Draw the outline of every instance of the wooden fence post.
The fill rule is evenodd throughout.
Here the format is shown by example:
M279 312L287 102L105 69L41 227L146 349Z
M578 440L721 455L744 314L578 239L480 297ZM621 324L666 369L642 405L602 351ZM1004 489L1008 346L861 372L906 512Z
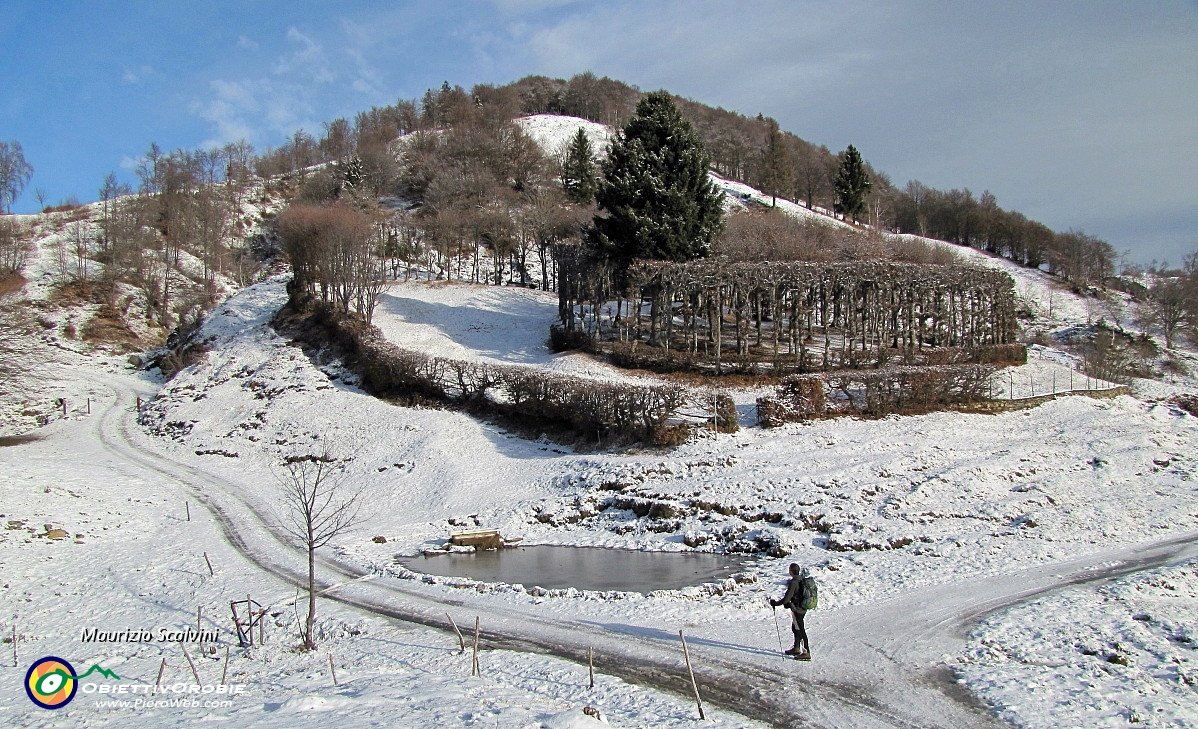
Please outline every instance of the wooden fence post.
M698 710L700 720L705 720L705 718L700 695L689 657L689 653L685 639L682 631L680 629L679 633L684 651L684 656L691 682Z
M210 573L210 576L214 576L214 571L208 556L204 551L203 556L204 558Z
M458 638L460 647L460 653L464 653L465 651L464 637L450 614L447 611L446 615L454 631Z
M328 660L330 668L332 680L335 687L338 686L335 670L333 656L330 652L328 655Z
M476 616L473 650L472 669L472 676L481 676L478 656L480 633L480 617Z
M227 671L229 662L230 650L229 645L226 645L226 649L221 679L221 684L226 686Z
M180 640L179 645L191 669L196 684L200 686L201 682L198 673L194 663L186 650L184 643Z

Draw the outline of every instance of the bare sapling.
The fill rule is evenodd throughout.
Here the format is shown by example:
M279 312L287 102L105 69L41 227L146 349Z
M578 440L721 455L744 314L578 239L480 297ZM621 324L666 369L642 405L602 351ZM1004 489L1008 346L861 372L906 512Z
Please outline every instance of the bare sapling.
M201 682L196 667L192 659L186 649L184 644L181 640L179 644L184 656L189 666L196 684L200 686Z
M301 633L304 648L310 650L316 648L315 635L316 606L315 551L326 545L334 538L362 522L366 518L361 513L363 491L349 487L343 466L327 450L320 453L288 457L275 475L280 487L283 509L281 524L285 531L297 539L307 552L308 562L308 610Z

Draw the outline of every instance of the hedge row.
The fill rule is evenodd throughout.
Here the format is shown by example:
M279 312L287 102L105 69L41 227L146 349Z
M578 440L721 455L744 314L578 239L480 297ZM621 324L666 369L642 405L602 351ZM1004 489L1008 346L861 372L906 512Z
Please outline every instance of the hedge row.
M759 422L768 427L810 418L848 414L877 417L893 414L913 414L945 409L957 405L979 402L988 399L992 373L995 368L988 365L961 364L917 367L899 367L875 370L849 370L826 374L796 375L783 378L772 396L758 398L757 405Z
M318 303L314 308L314 319L357 364L364 388L378 396L412 398L485 406L503 414L528 417L537 421L568 425L582 433L631 436L652 441L661 438L660 434L685 400L685 389L675 384L645 385L571 377L528 366L479 363L432 356L401 348L386 340L378 328L357 319L341 315L331 307Z
M1027 346L1020 343L1011 343L979 346L971 348L957 347L924 350L923 363L928 365L977 364L996 364L1004 366L1023 365L1027 363Z

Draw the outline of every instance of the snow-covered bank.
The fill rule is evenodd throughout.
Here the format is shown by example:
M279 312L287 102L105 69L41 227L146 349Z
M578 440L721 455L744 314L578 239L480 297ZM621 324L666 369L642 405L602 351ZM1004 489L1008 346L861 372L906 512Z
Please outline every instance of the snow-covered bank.
M1088 586L1069 589L991 616L974 630L961 674L970 687L999 709L1001 717L1028 729L1071 726L1102 727L1198 727L1198 637L1198 562L1158 569L1096 588Z

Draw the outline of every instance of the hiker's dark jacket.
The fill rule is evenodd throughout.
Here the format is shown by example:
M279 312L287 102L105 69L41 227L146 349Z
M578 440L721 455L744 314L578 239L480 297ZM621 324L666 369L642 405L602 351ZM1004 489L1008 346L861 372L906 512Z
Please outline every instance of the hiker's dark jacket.
M803 592L802 583L802 575L789 578L786 591L783 597L774 604L777 606L784 606L796 612L805 612L802 607L802 596Z

